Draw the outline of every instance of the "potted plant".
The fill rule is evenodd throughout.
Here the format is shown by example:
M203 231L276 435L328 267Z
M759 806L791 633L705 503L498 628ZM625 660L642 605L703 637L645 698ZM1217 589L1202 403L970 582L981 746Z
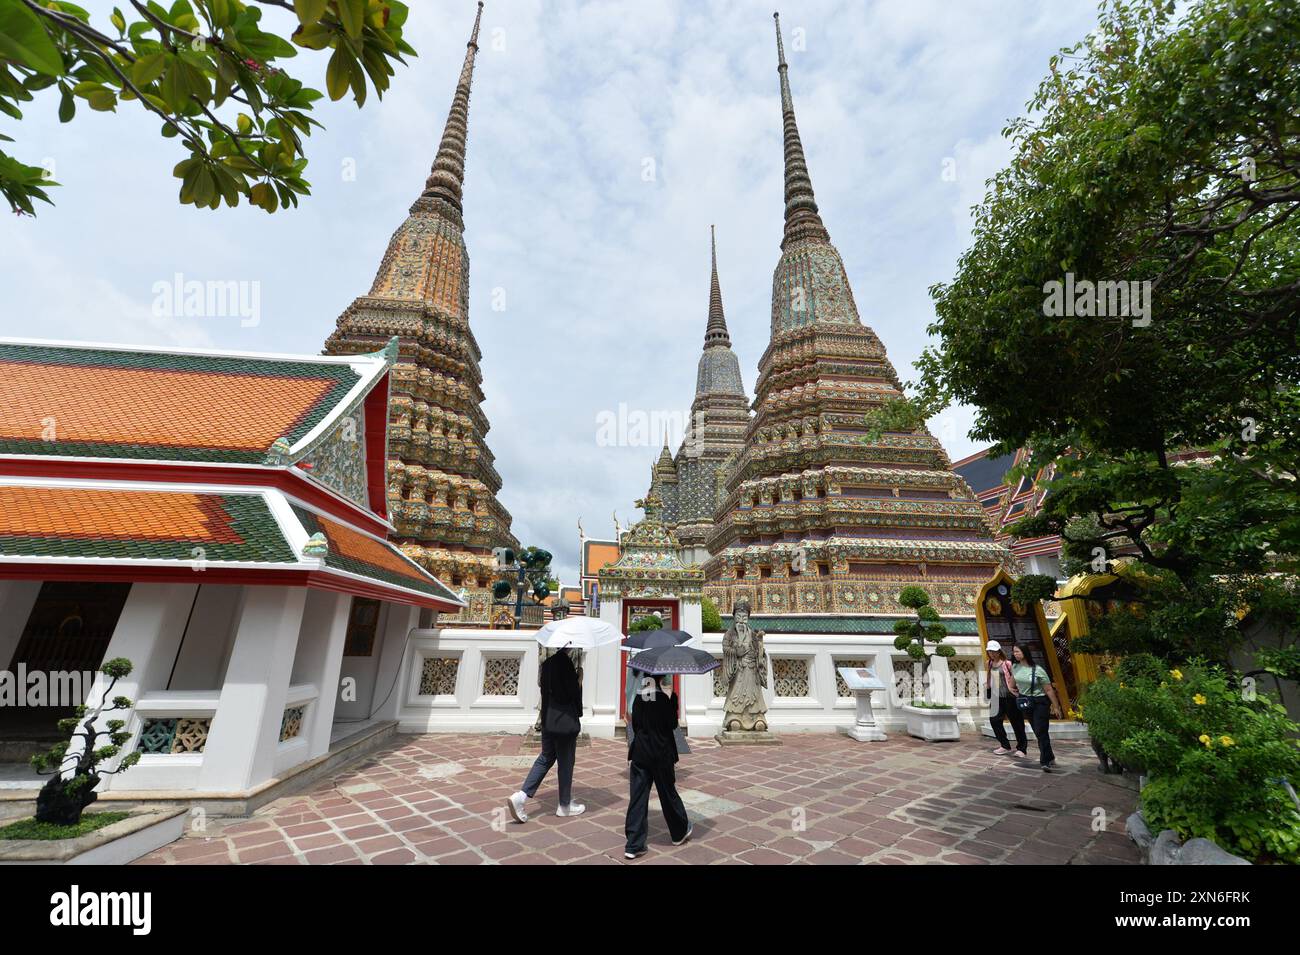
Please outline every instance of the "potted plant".
M130 674L133 665L125 658L116 658L103 664L99 670L110 679L99 705L92 711L82 704L77 707L73 716L59 722L59 731L69 733L69 739L54 745L47 753L32 757L32 765L40 774L52 776L38 793L35 817L36 822L76 828L81 821L84 809L98 798L95 788L103 776L124 772L140 760L140 752L134 752L123 758L116 770L101 769L100 764L117 756L130 737L123 719L108 719L104 730L94 725L104 714L131 709L132 701L124 696L112 697L112 692L118 681ZM72 753L67 752L74 740L81 740L80 748ZM101 739L107 737L107 745L100 745Z
M902 706L909 735L930 741L959 739L958 711L955 706L938 700L929 675L931 656L936 655L948 658L955 655L955 648L943 642L948 634L926 591L918 586L910 585L901 589L899 603L916 612L914 620L898 620L894 626L896 649L903 650L921 669L920 686L913 686L910 700L904 702ZM933 652L927 650L926 643L933 644Z

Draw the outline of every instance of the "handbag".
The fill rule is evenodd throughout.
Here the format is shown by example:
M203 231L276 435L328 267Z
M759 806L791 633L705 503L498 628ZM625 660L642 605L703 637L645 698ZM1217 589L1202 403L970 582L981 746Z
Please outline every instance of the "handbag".
M1033 694L1036 687L1037 669L1036 665L1031 664L1032 670L1031 682L1029 690L1029 695L1018 695L1016 699L1016 706L1024 713L1028 713L1033 709L1035 698Z
M544 731L555 735L568 736L577 735L580 730L580 723L578 717L572 713L552 706L547 706L543 726Z

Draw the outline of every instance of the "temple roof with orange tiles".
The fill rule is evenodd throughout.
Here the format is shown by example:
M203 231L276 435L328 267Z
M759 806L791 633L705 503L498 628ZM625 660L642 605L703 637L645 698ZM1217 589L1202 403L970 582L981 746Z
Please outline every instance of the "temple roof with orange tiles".
M170 582L200 578L209 583L257 583L315 587L456 612L463 604L449 589L390 543L385 479L387 383L397 348L346 357L292 356L0 339L0 578Z

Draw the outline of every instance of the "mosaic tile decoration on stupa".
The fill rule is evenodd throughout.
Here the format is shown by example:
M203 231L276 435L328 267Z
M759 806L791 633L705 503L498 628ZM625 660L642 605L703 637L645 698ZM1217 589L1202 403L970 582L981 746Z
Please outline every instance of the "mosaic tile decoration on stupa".
M482 9L474 24L432 167L421 192L389 240L367 294L359 296L346 307L325 344L326 354L366 353L393 336L400 340L399 357L391 369L387 434L387 504L396 542L409 558L456 589L465 588L467 606L440 619L448 625L489 626L495 547L518 549L519 543L511 532L511 515L496 497L503 485L486 438L491 426L483 410L481 351L471 328L469 254L465 243L463 193L471 91Z
M293 512L309 535L322 535L326 543L325 566L344 572L381 580L394 585L412 589L441 598L456 600L455 594L408 559L393 545L359 532L298 505L291 505Z
M75 557L190 561L297 562L295 556L262 496L255 494L229 494L66 487L0 486L0 557Z
M138 352L88 347L63 347L0 342L0 454L19 454L234 463L262 463L275 440L285 437L292 445L318 424L361 379L347 363L288 361L252 357Z
M964 624L972 618L979 589L998 567L1014 564L1012 553L996 542L984 508L952 466L941 443L923 426L907 432L873 433L869 417L887 401L903 397L902 386L878 336L862 321L843 262L820 215L797 124L778 18L776 32L785 168L784 231L772 283L770 340L759 364L752 418L741 450L724 477L726 492L708 537L705 593L724 615L743 599L762 628L791 633L864 633L877 622L910 612L898 603L899 592L909 583L925 587L941 616Z

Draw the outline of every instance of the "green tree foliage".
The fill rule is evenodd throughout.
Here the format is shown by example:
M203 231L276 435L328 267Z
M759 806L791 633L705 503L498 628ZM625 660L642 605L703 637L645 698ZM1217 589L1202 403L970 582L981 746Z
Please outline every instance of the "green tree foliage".
M1245 619L1267 614L1281 628L1300 626L1300 596L1292 583L1300 561L1300 214L1300 6L1289 0L1195 0L1177 10L1168 0L1107 0L1094 35L1054 56L1025 117L1008 125L1015 158L993 179L975 217L973 241L951 282L933 287L939 344L924 353L912 397L877 415L877 427L917 425L955 401L977 409L972 436L995 444L995 454L1028 447L1033 457L1010 480L1056 465L1042 511L1012 527L1019 538L1063 533L1068 567L1114 570L1117 555L1136 557L1124 572L1144 588L1144 613L1099 622L1090 649L1148 647L1175 660L1201 655L1225 661ZM1049 295L1069 275L1074 282L1120 281L1151 289L1149 314L1056 314Z
M947 628L940 622L940 615L931 602L928 593L920 586L910 585L901 588L899 601L902 605L916 611L915 619L896 621L893 628L896 635L894 645L896 649L905 651L912 660L921 663L921 684L925 686L931 658L924 645L928 642L935 645L933 654L944 657L955 656L955 647L941 642L947 637Z
M664 629L664 622L660 616L656 614L652 614L643 617L632 623L629 629L630 632L654 631Z
M56 744L47 752L31 757L31 764L39 774L52 776L38 793L35 817L36 822L70 826L79 823L85 808L97 799L95 788L103 776L123 772L135 765L141 759L138 750L125 756L114 771L101 768L101 763L116 757L130 737L124 719L108 719L101 730L96 723L105 714L131 709L133 703L129 698L111 695L116 683L130 674L133 665L124 658L115 658L104 663L99 670L110 679L100 703L92 712L85 705L77 705L73 716L59 721L59 731L68 734L68 739ZM68 752L74 741L80 740L79 748L73 753ZM100 738L108 738L106 745L99 746Z
M703 597L701 603L702 631L708 633L724 632L723 622L717 606L709 597Z
M270 213L309 193L303 140L318 123L309 114L322 94L290 76L279 63L296 55L298 48L330 52L325 85L333 101L351 93L359 108L372 88L381 98L394 73L393 64L416 52L401 38L407 5L393 0L177 0L169 8L151 0L130 0L127 13L116 7L105 25L95 25L87 10L63 0L0 0L0 112L21 120L20 105L41 93L56 94L59 119L70 123L80 105L96 111L115 111L121 102L155 114L163 137L178 139L187 156L174 166L182 203L209 209L237 205L241 197ZM0 152L0 191L16 212L34 215L33 199L50 203L44 171ZM298 22L287 38L262 27L263 7L292 10Z

